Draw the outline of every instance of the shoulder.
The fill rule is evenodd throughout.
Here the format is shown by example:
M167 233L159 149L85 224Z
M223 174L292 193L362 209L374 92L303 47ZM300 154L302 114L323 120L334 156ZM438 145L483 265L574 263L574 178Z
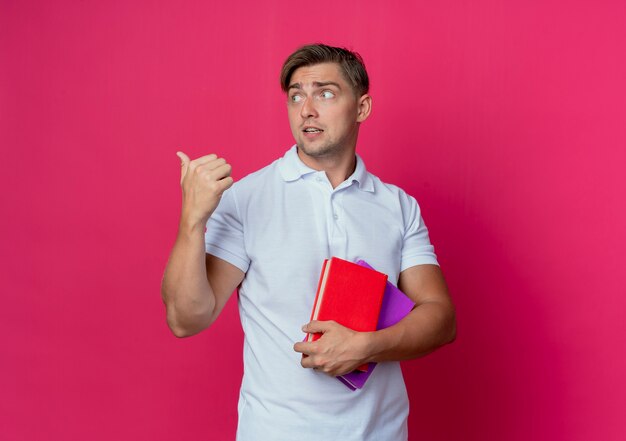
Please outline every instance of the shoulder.
M279 160L279 158L266 166L254 172L253 172L238 180L233 184L233 188L235 188L238 194L244 192L252 190L260 185L264 186L275 181L276 177L279 177L277 167Z
M415 197L408 194L405 190L394 184L383 182L379 177L368 172L368 174L372 181L375 195L382 200L389 204L395 205L401 212L409 212L417 210L419 213L419 205Z
M258 190L265 188L269 185L275 185L277 178L280 178L277 167L279 160L277 159L266 166L235 181L232 187L224 192L224 194L239 201L245 200L259 194Z
M279 158L268 165L241 178L235 181L231 188L224 192L218 210L223 205L224 210L236 212L238 217L245 216L251 206L267 203L267 198L271 197L275 192L276 187L282 181L277 167Z

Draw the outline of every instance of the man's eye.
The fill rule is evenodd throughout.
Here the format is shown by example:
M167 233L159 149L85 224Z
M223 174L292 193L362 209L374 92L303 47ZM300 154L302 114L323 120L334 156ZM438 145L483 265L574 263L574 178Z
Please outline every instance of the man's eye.
M302 97L299 95L295 95L291 96L290 100L295 103L300 102L302 101Z
M328 90L321 92L321 96L326 99L332 98L336 95L331 91Z

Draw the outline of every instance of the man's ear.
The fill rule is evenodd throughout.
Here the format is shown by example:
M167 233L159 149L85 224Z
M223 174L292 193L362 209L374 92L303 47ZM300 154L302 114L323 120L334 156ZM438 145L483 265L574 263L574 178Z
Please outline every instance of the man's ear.
M371 112L372 108L372 99L370 95L364 93L358 100L358 105L357 122L362 122L366 120L369 116Z

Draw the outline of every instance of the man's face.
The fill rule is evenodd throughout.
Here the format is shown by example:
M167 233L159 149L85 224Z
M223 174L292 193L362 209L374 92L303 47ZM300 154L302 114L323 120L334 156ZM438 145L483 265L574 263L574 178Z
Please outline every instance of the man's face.
M357 98L350 84L344 78L337 63L323 63L299 68L293 72L288 89L288 113L291 130L298 147L304 154L313 158L331 157L355 149L359 124L369 115L371 99L367 94Z

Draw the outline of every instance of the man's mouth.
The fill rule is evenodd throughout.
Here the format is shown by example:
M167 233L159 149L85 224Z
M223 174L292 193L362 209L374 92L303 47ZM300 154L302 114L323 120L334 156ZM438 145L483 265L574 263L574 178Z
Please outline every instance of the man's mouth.
M323 132L323 130L318 128L310 127L309 127L302 130L306 133L318 133Z

